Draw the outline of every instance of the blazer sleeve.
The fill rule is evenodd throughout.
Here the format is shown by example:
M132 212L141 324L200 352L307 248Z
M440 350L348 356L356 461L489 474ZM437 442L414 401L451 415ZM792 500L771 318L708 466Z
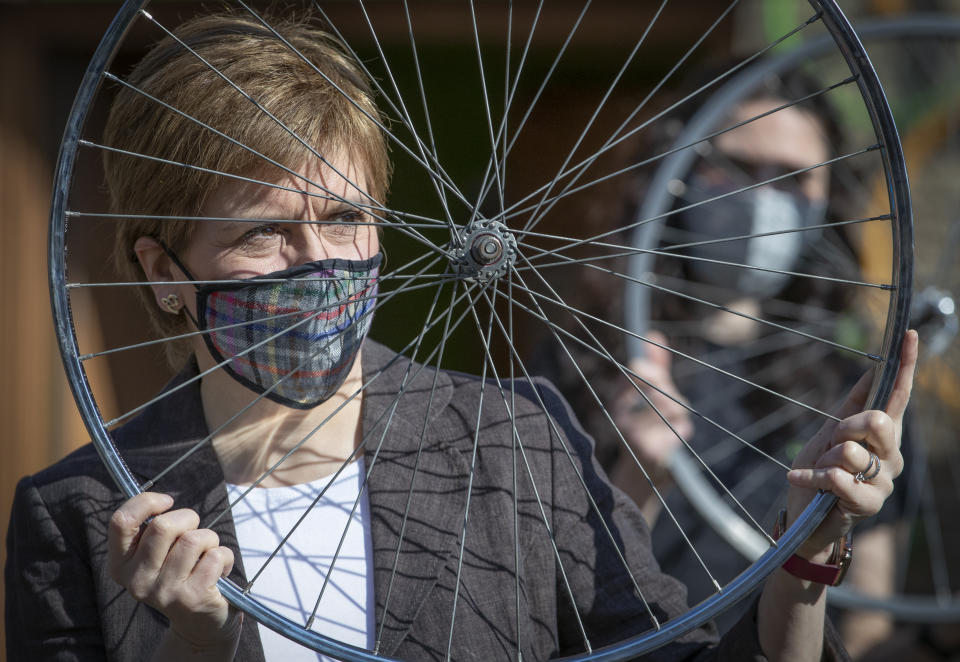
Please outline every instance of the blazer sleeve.
M5 569L5 615L7 659L16 660L71 662L106 660L92 571L85 555L66 539L32 478L26 477L17 485L7 537L7 557Z

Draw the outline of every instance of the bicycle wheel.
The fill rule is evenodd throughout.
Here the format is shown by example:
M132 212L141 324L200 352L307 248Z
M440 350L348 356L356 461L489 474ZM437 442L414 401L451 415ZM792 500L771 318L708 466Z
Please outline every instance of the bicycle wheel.
M376 90L397 172L389 205L373 196L360 205L383 235L391 260L381 271L373 336L414 359L392 394L377 393L376 381L392 364L364 377L364 402L389 397L375 420L365 420L361 447L369 463L359 492L380 479L376 464L405 426L414 438L429 435L430 404L423 419L409 422L408 401L433 402L438 382L419 376L424 364L478 372L477 403L466 419L500 411L509 439L483 437L478 426L465 445L467 471L452 477L444 495L456 516L423 523L415 510L392 513L398 539L377 579L377 632L369 645L356 645L323 631L309 608L292 616L257 597L259 572L243 584L221 579L223 596L260 623L307 647L344 660L392 659L383 624L392 615L391 588L401 583L404 536L418 526L439 531L452 546L445 648L423 654L455 659L464 619L494 619L502 607L472 603L465 577L479 566L500 563L516 586L506 605L523 603L523 559L545 560L555 567L557 608L577 643L556 649L577 659L613 660L634 657L680 638L747 596L813 530L834 502L826 494L816 498L779 541L735 578L719 579L701 564L716 590L685 612L658 619L658 605L649 604L601 507L611 495L578 445L566 443L577 431L549 390L532 379L526 361L540 337L552 339L591 392L596 411L608 411L573 353L590 355L614 369L621 383L637 389L634 375L594 329L639 342L641 335L563 301L562 288L598 278L618 290L634 280L616 258L646 252L617 239L624 229L598 226L596 202L616 198L625 179L655 166L667 153L636 155L637 139L773 50L808 33L828 34L847 71L813 96L847 92L867 131L858 145L830 145L831 156L777 176L777 181L853 159L883 176L889 195L870 222L885 227L890 260L883 280L850 284L883 298L882 322L866 347L847 346L787 318L750 320L858 360L876 373L870 406L884 402L892 386L909 303L912 237L908 187L897 134L875 75L854 33L833 2L797 3L805 14L796 27L745 56L676 104L658 104L663 91L729 46L739 3L693 13L685 6L627 7L615 2L494 4L409 2L363 5L313 3L309 8L366 71ZM126 80L122 63L154 38L192 54L191 46L169 36L184 8L130 1L121 8L88 68L65 131L51 212L50 276L52 304L65 367L97 451L124 495L163 488L164 481L189 471L196 450L209 445L223 426L214 429L169 465L147 477L133 471L111 436L127 422L178 391L176 387L152 396L170 374L156 366L169 337L155 338L134 315L131 294L150 283L125 281L104 272L101 235L142 210L107 211L97 173L104 153L196 172L200 167L175 154L145 154L106 143L98 131L113 94L146 95ZM568 576L582 565L555 541L552 524L566 509L591 527L600 544L615 551L617 583L579 595ZM649 619L650 628L611 640L592 637L584 620L608 604L596 595L629 595ZM471 501L509 494L503 544L495 559L476 555ZM566 471L578 506L551 502L537 487L545 478L533 452L551 457L552 471ZM474 487L489 459L506 447L516 469L496 486ZM533 657L518 620L515 631L490 635L507 657ZM200 58L223 90L275 117L266 100L252 99L224 73ZM84 335L83 318L99 311L110 321L102 344ZM237 1L235 8L293 50L259 10ZM540 438L520 438L531 407L546 421ZM193 223L264 220L153 214L159 220ZM170 100L150 97L166 116L197 125ZM757 393L767 393L762 384L726 371L715 361L712 369ZM793 399L809 420L834 418L821 406ZM409 484L400 488L408 505L418 494L417 452ZM268 187L277 185L240 172L203 172ZM240 140L205 124L206 138L236 147ZM115 377L110 383L93 381L95 362ZM264 393L239 406L227 424L268 394ZM322 160L315 148L284 128L292 140ZM203 375L227 369L235 358L219 361ZM698 296L707 311L721 310L723 304ZM736 270L771 269L730 262L722 266ZM837 280L833 272L810 273L809 278ZM742 189L761 188L769 177L761 176ZM658 279L646 278L647 286L665 289ZM784 109L808 101L785 99Z
M831 603L845 608L881 610L901 621L925 623L957 621L955 550L958 546L944 520L955 507L958 470L951 421L956 421L955 354L956 316L953 297L957 278L947 256L955 253L958 236L949 203L953 194L943 175L955 170L958 97L947 70L960 56L957 39L960 25L951 15L910 15L857 22L856 30L872 55L905 141L907 163L912 172L915 198L921 200L922 236L918 243L918 296L910 322L923 331L925 351L913 414L908 417L906 440L910 467L899 488L898 512L887 516L884 523L907 529L896 535L893 585L884 590L881 581L869 593L851 582L830 592ZM722 124L734 109L763 90L801 76L820 76L835 69L831 43L814 40L792 52L759 64L730 83L692 119L684 135L707 133ZM765 551L768 543L748 526L748 522L723 502L722 495L688 454L679 454L671 470L689 505L727 543L727 549L753 560ZM703 163L735 174L739 165L717 153L687 151L665 161L642 211L645 216L660 214L678 205L676 194ZM823 235L803 249L809 254L846 255L849 276L871 278L885 272L890 259L881 236L868 227L858 238ZM837 202L863 216L872 213L885 186L880 174L839 165L831 175L833 183L842 182ZM790 407L771 404L758 434L787 461L797 434ZM862 302L849 302L839 315L851 323L830 331L835 337L873 327L878 314L857 309ZM679 323L650 316L650 293L636 291L628 306L641 329L651 324L676 329ZM775 384L793 369L791 360L779 361L777 339L770 337L764 366L754 368ZM795 292L782 294L766 306L807 304L805 323L815 325L825 311L813 292L804 300ZM769 500L774 478L754 475L739 484L739 498ZM753 340L714 348L732 363L754 361L761 350ZM638 239L649 243L666 242L672 230ZM852 122L839 106L832 111L836 123ZM728 463L746 455L728 444Z

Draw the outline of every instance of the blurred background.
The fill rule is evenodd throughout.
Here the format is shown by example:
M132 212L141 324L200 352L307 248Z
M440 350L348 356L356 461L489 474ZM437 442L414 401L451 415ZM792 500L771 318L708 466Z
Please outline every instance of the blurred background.
M0 528L5 532L14 488L19 478L43 468L88 441L62 370L50 313L46 264L48 212L54 167L63 126L88 60L118 6L110 2L0 2L0 256L0 364L5 369L0 385ZM960 0L858 0L840 3L854 22L915 12L938 12L947 17L960 17ZM769 0L742 11L725 31L718 32L713 47L717 53L728 53L747 35L773 32L786 3ZM913 624L899 635L916 645L901 659L958 659L957 627L942 632ZM161 384L144 382L133 364L123 372L109 375L119 399L141 401ZM944 200L923 199L917 202L918 241L922 241L924 224L946 223L958 210ZM618 17L595 37L599 44L631 29L630 3L607 0L612 16ZM898 120L916 111L925 98L901 85L892 101ZM123 318L124 304L107 302L103 319L110 319L109 327L99 331L108 336L135 322ZM911 149L932 153L930 142L943 139L915 134L905 144L910 168L920 167L911 158ZM170 15L190 12L191 3L157 2ZM933 167L926 157L924 176L949 180L951 171ZM105 255L112 237L91 233L89 241ZM564 105L567 112L578 112L573 84ZM552 5L576 11L580 4L571 0L551 0ZM668 40L653 45L671 57L677 47ZM117 66L136 60L140 52L122 52ZM951 429L944 443L956 443L956 431ZM957 375L941 377L950 389ZM883 80L886 62L875 63ZM703 7L714 6L714 0L699 0ZM420 37L429 48L429 32ZM603 213L603 206L593 208L590 213ZM159 354L144 360L163 361ZM92 200L103 192L91 190ZM87 332L97 332L92 321ZM692 11L698 2L688 0ZM0 644L0 661L6 659ZM432 29L442 31L442 21Z

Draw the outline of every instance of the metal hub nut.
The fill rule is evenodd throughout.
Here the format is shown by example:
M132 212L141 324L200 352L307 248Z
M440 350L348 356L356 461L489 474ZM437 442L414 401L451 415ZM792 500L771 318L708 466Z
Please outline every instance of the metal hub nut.
M466 278L482 282L488 282L504 275L516 260L517 254L517 242L512 232L501 222L486 219L470 223L461 233L461 247L454 250L453 264L456 271Z
M493 234L484 234L478 236L473 239L473 244L471 248L471 252L475 260L482 264L491 264L497 261L503 255L503 246L500 240Z

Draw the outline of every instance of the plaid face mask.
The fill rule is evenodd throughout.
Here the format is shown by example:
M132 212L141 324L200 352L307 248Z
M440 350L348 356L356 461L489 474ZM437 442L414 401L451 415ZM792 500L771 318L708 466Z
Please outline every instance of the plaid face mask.
M334 259L317 261L249 279L241 283L198 286L196 295L198 326L213 357L235 379L255 392L286 406L302 409L315 407L335 394L347 377L371 324L382 253L361 261Z

